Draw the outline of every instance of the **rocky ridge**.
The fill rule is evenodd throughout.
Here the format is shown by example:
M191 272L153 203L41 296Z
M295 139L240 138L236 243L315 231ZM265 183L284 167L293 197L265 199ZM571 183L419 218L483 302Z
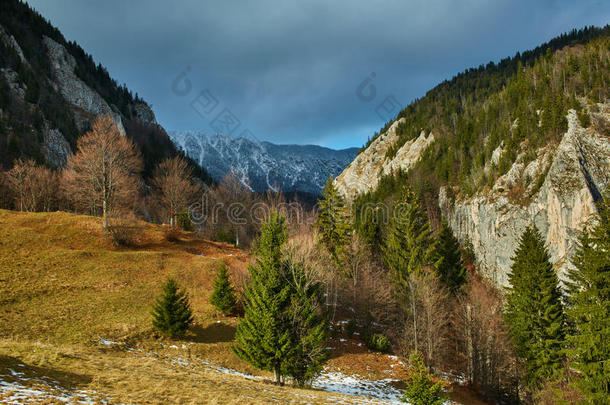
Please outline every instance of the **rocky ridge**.
M393 158L386 158L386 152L398 141L397 128L405 119L399 119L390 126L387 131L376 138L365 150L361 152L335 180L335 184L338 190L350 201L358 194L372 190L376 188L381 177L401 169L406 171L417 162L426 148L434 141L434 136L431 132L428 136L422 131L418 137L407 142L398 150Z
M216 181L220 181L229 173L235 174L243 183L253 191L280 190L287 192L299 191L318 195L330 175L337 176L353 158L357 152L356 148L336 150L313 145L279 145L248 138L206 133L198 131L171 131L170 138L191 158L205 168Z
M522 145L522 151L508 172L497 179L491 188L487 188L468 198L459 197L459 191L442 187L439 191L439 203L442 214L447 219L457 238L463 243L471 241L480 269L499 285L507 285L512 258L521 234L528 225L534 224L545 238L553 262L561 279L566 280L570 256L574 253L579 233L588 222L595 221L597 213L596 203L610 187L610 139L592 126L588 128L582 127L575 111L571 109L567 115L568 129L558 144L547 145L536 152L533 159L527 159L527 145ZM397 140L396 129L402 120L397 120L349 165L335 180L338 190L350 201L358 194L375 189L381 176L399 168L409 170L420 158L422 153L434 140L432 133L427 137L423 133L417 138L406 143L391 160L386 157L386 153ZM597 104L596 112L588 111L596 120L610 123L610 104ZM500 145L494 152L490 164L497 164L505 149Z
M508 172L497 180L490 192L482 192L470 198L454 200L446 188L440 189L439 202L441 210L459 239L464 243L468 238L472 243L476 257L482 270L499 285L507 285L512 258L521 234L528 225L534 224L545 238L550 255L561 279L566 280L570 257L574 253L579 233L587 223L594 221L597 214L596 202L610 185L610 139L591 128L582 128L574 110L568 112L568 130L558 145L550 145L538 151L537 158L526 164L522 163L526 152L521 154ZM610 123L610 105L600 105L600 117ZM516 196L514 186L524 183L524 187Z

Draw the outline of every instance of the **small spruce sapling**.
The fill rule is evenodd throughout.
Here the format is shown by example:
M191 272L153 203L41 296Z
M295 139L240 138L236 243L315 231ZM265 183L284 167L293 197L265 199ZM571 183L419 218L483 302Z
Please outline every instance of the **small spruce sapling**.
M175 280L170 278L166 282L163 287L163 292L154 305L152 315L153 319L152 322L154 327L162 333L172 338L183 336L193 322L193 318L187 294L181 290Z
M234 289L230 282L230 278L226 264L222 262L218 270L217 276L214 282L214 289L209 302L216 307L222 314L231 314L235 309L236 305L236 301Z
M412 405L441 405L449 398L445 392L445 384L441 381L435 382L433 376L429 374L426 366L424 365L421 353L414 351L410 355L410 364L412 368L411 378L406 382L407 386L401 400Z

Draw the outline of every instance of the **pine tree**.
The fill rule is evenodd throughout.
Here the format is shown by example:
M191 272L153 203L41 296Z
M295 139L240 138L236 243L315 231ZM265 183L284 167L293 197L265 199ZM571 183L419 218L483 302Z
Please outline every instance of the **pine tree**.
M179 287L175 280L170 278L163 286L163 292L160 298L158 298L153 308L152 316L153 318L152 324L156 329L172 338L178 337L184 335L190 325L193 321L193 318L188 298L186 292L179 290Z
M418 199L412 190L405 186L402 191L399 201L393 206L393 215L390 220L388 232L385 242L382 248L383 258L388 267L395 273L396 282L400 285L405 285L406 281L411 273L420 272L426 266L436 267L438 263L438 257L434 240L425 214L422 210Z
M524 380L527 388L536 388L546 379L556 376L561 369L564 358L563 346L565 338L565 320L558 278L549 259L542 237L535 227L531 226L526 229L521 238L513 260L509 280L511 286L507 290L505 315L509 328L509 333L514 343L518 355L524 359L526 370Z
M326 184L322 192L322 199L318 201L319 214L316 225L320 233L320 241L328 250L333 260L338 266L342 263L344 251L349 241L350 235L350 224L344 200L334 185L332 175L328 179Z
M417 277L427 274L428 268L436 268L439 261L434 240L425 214L421 208L417 196L409 187L405 186L402 190L400 199L393 205L393 214L390 220L388 233L382 249L382 255L385 262L394 275L395 293L399 304L405 312L410 320L413 337L413 347L417 352L421 340L419 331L420 327L419 313L417 309L419 297Z
M448 398L445 392L444 385L441 381L434 382L433 378L428 372L427 368L424 364L422 356L419 352L413 351L410 356L410 365L412 369L411 377L407 382L407 386L401 400L412 405L443 405Z
M282 384L286 368L286 361L294 352L293 334L288 324L286 313L290 309L292 286L287 281L288 279L282 259L282 247L286 240L286 231L285 218L276 212L271 212L269 219L262 227L260 236L255 247L256 261L254 265L249 266L250 280L245 292L245 299L244 306L245 312L243 320L238 325L235 338L236 343L232 348L236 355L259 369L273 371L276 383Z
M570 356L574 361L570 364L579 371L581 376L579 380L581 389L591 403L599 404L606 403L610 397L610 208L610 196L606 196L605 201L600 208L601 218L590 234L585 230L580 239L579 247L573 261L575 269L568 274L571 281L568 285L570 296L568 313L573 329L568 339Z
M218 310L224 314L230 314L235 310L236 302L235 294L233 286L231 284L226 264L222 262L219 268L216 279L214 282L214 289L210 299L210 303L215 306Z
M466 281L466 270L463 264L460 248L459 244L447 222L444 219L441 224L441 228L437 237L438 243L436 248L441 259L437 268L441 281L454 293L458 291Z
M286 374L291 376L299 386L304 386L310 383L322 370L324 362L330 357L326 348L329 335L329 327L327 314L323 310L321 285L311 279L308 275L304 261L297 259L292 255L285 262L293 289L290 309L288 313L290 326L293 334L294 350L291 356L286 359Z

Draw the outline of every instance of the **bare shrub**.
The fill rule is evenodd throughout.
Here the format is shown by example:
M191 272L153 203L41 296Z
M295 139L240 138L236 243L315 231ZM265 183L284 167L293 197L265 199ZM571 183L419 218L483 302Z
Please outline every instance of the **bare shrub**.
M181 232L179 228L169 225L171 226L163 226L163 231L164 237L167 241L174 242L178 241L181 235Z
M138 228L133 222L125 220L119 220L114 222L106 228L107 233L111 239L114 245L118 247L132 247L137 246L138 242L137 238L138 232Z
M12 169L5 173L5 181L7 186L14 201L13 206L21 211L50 211L57 207L57 196L59 192L59 177L57 173L43 166L37 166L32 159L25 161L17 159Z

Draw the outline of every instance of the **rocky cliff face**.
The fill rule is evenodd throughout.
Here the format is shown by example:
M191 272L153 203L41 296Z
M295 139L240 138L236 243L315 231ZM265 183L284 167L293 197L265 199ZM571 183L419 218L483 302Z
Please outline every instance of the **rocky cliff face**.
M82 131L86 129L92 116L105 115L111 115L124 135L125 131L120 114L114 111L102 97L96 92L79 79L75 73L76 63L73 56L69 54L65 47L48 37L44 37L43 41L48 50L48 54L52 73L52 84L56 91L58 91L73 108L77 126Z
M400 169L407 170L417 162L423 152L434 140L434 136L430 133L427 137L423 131L419 137L405 143L397 152L393 158L386 158L386 152L398 141L397 127L403 122L403 118L394 122L387 131L378 137L363 151L349 165L335 180L335 184L338 190L350 201L358 194L375 189L379 182L381 176L389 174Z
M143 156L150 167L154 166L158 160L178 153L162 127L158 124L149 105L123 87L118 86L101 66L97 64L77 45L68 43L61 34L20 2L24 15L14 16L16 20L23 19L37 28L24 33L5 21L0 27L0 48L4 54L0 66L0 167L10 167L15 158L33 158L58 168L63 166L76 145L76 139L90 128L92 120L101 115L111 115L122 132L143 147L143 152L150 151L150 156Z
M440 190L439 198L441 209L458 238L463 242L468 239L472 242L477 260L486 274L500 285L508 285L507 276L520 235L528 225L534 224L546 239L548 249L560 277L565 280L570 256L574 253L578 235L587 222L594 220L597 213L595 203L610 185L610 140L592 128L582 129L575 112L571 110L568 115L569 128L558 145L551 145L538 151L538 157L527 164L522 163L525 155L519 156L509 172L497 180L491 191L479 193L471 198L456 201L448 197L448 190L444 188ZM610 122L610 106L601 104L599 118ZM526 184L518 195L512 188L517 184Z
M574 253L579 233L588 222L596 220L597 210L595 203L610 186L610 139L592 127L583 129L574 110L568 112L568 130L558 144L548 145L536 152L534 159L528 158L527 146L523 145L522 152L507 173L496 180L494 185L468 198L455 198L456 192L443 187L439 190L439 203L442 213L461 242L471 241L481 270L499 285L507 285L512 258L521 234L528 225L534 224L546 239L550 255L560 277L565 280L570 256ZM372 190L377 186L380 176L398 168L407 169L415 164L425 149L435 140L432 134L427 137L422 133L418 138L406 143L392 160L385 158L386 153L396 140L397 121L353 161L336 180L337 188L351 201L356 194ZM610 123L610 104L597 104L598 112L591 114L596 121ZM497 164L504 151L501 146L494 152L490 164Z

